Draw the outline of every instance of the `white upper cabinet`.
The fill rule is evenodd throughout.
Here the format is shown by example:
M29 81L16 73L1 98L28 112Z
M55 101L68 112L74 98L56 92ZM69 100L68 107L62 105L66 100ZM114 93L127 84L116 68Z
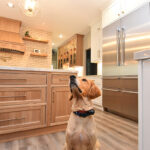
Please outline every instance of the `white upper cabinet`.
M102 28L103 28L110 24L126 15L135 10L144 4L144 3L150 1L148 0L115 0L112 4L105 9L103 10L102 15Z
M120 18L120 6L121 8L120 2L121 1L117 0L113 2L110 6L103 10L102 15L102 28L103 28L108 25L117 20Z
M102 30L101 23L100 21L96 23L91 26L91 62L96 63L94 62L99 62L101 59L102 43Z

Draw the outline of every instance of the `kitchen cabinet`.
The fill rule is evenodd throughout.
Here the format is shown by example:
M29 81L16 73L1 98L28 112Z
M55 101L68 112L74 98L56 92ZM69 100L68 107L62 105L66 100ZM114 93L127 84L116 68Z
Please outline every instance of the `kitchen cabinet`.
M66 41L64 45L60 46L58 49L58 67L59 69L67 67L82 66L83 66L83 35L76 34L67 41Z
M101 23L100 21L96 23L91 26L91 61L92 63L99 62L101 60L102 44L102 30Z
M109 7L105 8L102 12L102 28L103 28L119 19L120 19L120 1L119 0L115 0Z
M70 75L76 75L76 72L54 71L45 71L13 70L6 70L0 69L0 142L4 142L10 140L18 139L26 137L35 136L48 133L65 130L69 116L71 112L71 103L69 100L70 93L69 82Z
M104 77L103 80L103 107L105 111L109 111L117 114L135 121L138 121L138 85L137 76L125 76L115 77L111 76L113 77Z
M53 87L52 90L52 123L57 123L55 124L60 123L58 124L62 123L66 123L66 121L68 121L70 113L71 113L71 102L70 99L69 101L70 91L69 87Z
M71 101L69 100L70 96L70 91L69 84L70 74L61 74L53 73L51 76L51 101L52 105L51 116L51 125L62 124L66 123L68 121L70 113L71 113ZM73 74L71 75L75 75L77 74Z
M88 75L90 76L86 76L86 78L94 81L95 85L99 88L101 92L101 96L96 98L92 100L94 104L97 108L102 110L102 77L99 75Z
M102 15L102 28L103 28L119 19L126 15L135 10L141 6L145 3L149 1L147 0L114 0L114 2L109 6L103 10Z
M139 138L139 145L138 149L141 150L149 150L150 144L149 140L150 134L150 129L149 131L150 123L150 116L149 118L150 110L150 74L150 50L144 50L142 51L141 51L134 53L134 58L139 61L138 72L138 85L139 89L138 98L139 120L138 132Z
M40 128L46 126L45 123L45 106L41 106L31 105L27 107L26 106L24 107L22 106L17 108L15 107L10 108L8 107L4 107L0 109L0 134L4 134L14 132L27 130L32 129Z

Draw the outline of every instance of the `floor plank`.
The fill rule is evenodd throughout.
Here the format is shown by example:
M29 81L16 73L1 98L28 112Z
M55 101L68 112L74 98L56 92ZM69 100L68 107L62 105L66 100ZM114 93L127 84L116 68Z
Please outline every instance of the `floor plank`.
M97 129L97 136L101 144L101 150L138 150L138 125L137 123L127 119L118 116L107 112L99 111L101 110L96 110L95 118ZM0 144L0 150L62 150L63 146L65 142L65 132L59 132L57 133L28 138Z

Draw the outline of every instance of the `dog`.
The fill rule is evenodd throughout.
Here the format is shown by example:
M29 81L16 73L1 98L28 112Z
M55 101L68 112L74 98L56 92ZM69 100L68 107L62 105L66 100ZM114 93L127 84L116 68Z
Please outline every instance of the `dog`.
M94 114L93 104L91 100L100 96L101 96L101 93L99 89L94 83L92 80L89 80L85 78L76 78L74 75L70 76L70 87L71 93L70 100L72 100L72 112L71 112L66 131L66 142L64 148L64 150L100 150L100 144L96 136L96 128L93 116Z

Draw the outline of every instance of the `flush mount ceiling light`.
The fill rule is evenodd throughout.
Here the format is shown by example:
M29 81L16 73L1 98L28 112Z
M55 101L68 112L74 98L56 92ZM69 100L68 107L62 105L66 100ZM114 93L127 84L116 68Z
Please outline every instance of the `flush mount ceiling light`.
M39 11L39 0L20 0L19 5L21 9L26 16L32 17L36 16Z
M15 5L11 2L8 2L7 5L8 7L13 8L14 6Z
M63 35L61 34L60 33L59 38L63 38Z

